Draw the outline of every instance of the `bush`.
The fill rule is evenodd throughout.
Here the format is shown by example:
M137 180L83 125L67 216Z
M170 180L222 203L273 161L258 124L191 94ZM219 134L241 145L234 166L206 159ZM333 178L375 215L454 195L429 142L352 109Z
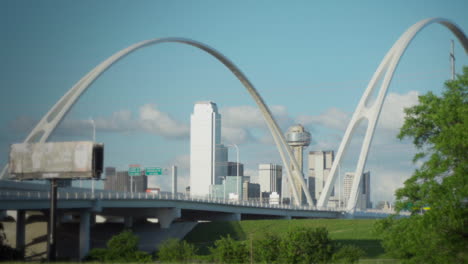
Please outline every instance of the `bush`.
M160 261L165 262L182 262L184 263L192 260L195 255L196 251L195 247L191 244L185 241L180 241L176 239L169 239L164 241L160 247L159 251L157 254Z
M106 249L92 249L88 255L87 260L94 260L106 262L135 262L144 263L152 261L151 255L147 253L142 251L138 251L138 237L131 232L127 230L122 232L119 234L114 236L108 241Z
M85 260L89 261L93 260L101 262L105 262L106 261L106 257L108 253L108 249L102 248L94 248L90 250Z
M254 249L255 262L266 263L274 263L278 260L280 249L281 239L279 236L267 233L264 239L256 241L255 240Z
M327 263L331 260L334 249L334 244L330 237L326 228L320 227L315 229L311 228L299 228L288 233L286 238L281 241L281 248L279 261L283 263Z
M223 237L215 242L215 247L210 249L213 257L216 262L225 263L245 263L249 262L249 252L245 243L245 242L236 241L231 238L229 233L227 237Z
M365 253L362 249L356 246L352 245L343 245L333 256L333 261L339 263L343 263L348 264L357 263L359 260Z

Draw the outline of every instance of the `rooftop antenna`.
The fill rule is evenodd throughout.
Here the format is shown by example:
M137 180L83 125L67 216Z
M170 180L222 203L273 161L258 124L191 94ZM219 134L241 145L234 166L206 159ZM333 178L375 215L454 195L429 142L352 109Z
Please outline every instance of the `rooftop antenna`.
M452 38L451 43L451 50L450 54L451 68L451 79L454 80L455 78L455 63L454 46L454 41Z

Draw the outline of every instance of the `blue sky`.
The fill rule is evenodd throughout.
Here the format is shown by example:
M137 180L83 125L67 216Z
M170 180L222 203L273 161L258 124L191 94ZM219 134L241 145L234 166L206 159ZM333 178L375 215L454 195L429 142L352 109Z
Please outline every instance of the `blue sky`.
M403 32L416 22L429 17L444 17L458 24L464 31L468 31L468 1L195 1L18 1L2 0L0 4L0 89L0 164L7 162L9 144L22 141L36 123L72 85L98 64L119 50L142 40L163 37L186 37L205 43L223 53L245 73L271 108L284 130L290 125L301 122L312 132L313 141L308 150L337 149L347 123L372 75L388 50ZM90 140L92 136L91 117L96 121L98 141L105 143L106 165L124 169L130 164L138 163L144 166L168 166L173 163L180 167L180 189L188 185L189 122L194 102L202 100L211 100L217 103L223 116L223 142L239 144L241 161L246 164L247 173L254 176L259 163L281 162L279 156L253 101L239 82L223 65L200 50L179 44L162 44L137 51L115 65L99 78L75 105L50 140ZM410 161L414 151L409 141L400 142L394 138L402 121L401 109L417 102L417 95L430 91L440 92L444 81L450 77L449 53L451 33L441 25L432 25L421 32L411 44L400 63L389 91L367 166L372 174L373 200L391 200L394 191L411 173L414 168ZM468 58L457 41L455 47L457 72L461 72L462 65L468 65ZM356 147L352 147L344 169L350 170ZM230 150L231 161L236 153Z

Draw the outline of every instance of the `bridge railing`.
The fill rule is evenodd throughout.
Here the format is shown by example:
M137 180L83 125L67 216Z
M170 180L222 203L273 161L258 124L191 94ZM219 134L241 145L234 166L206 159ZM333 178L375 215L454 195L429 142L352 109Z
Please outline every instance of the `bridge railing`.
M292 204L272 204L265 202L258 198L239 201L219 198L213 198L201 196L189 196L181 193L173 194L169 192L153 193L133 192L121 192L102 190L95 190L94 192L89 189L83 189L73 188L70 190L60 190L57 194L59 200L154 200L177 201L182 201L213 204L263 208L298 210L308 211L317 209L316 207L291 205ZM17 200L45 200L50 199L50 191L36 191L14 190L0 190L0 201ZM357 213L372 214L391 214L395 213L394 211L373 209L356 210ZM344 208L326 208L319 211L344 211Z
M58 200L162 200L183 201L214 204L241 206L249 207L270 208L298 210L316 210L316 208L305 205L304 206L300 206L288 204L271 204L259 199L238 200L240 201L218 198L214 198L199 196L189 196L181 193L175 194L164 192L159 193L127 192L123 192L96 190L93 193L90 189L78 190L74 189L72 190L60 190L57 194ZM14 190L0 190L0 199L4 201L11 200L41 200L50 199L50 191L36 191ZM340 211L338 208L328 208L322 211Z

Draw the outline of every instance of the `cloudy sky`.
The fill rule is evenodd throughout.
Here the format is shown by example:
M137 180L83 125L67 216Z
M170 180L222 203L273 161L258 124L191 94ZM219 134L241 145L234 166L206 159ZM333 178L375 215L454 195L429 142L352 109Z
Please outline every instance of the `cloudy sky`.
M127 46L143 40L162 37L186 37L205 43L223 53L244 72L265 100L283 130L296 123L301 123L312 132L312 144L307 150L337 150L348 122L369 80L386 53L402 33L414 23L429 17L449 18L467 32L468 28L468 2L464 1L214 1L24 1L2 0L0 4L0 141L0 163L5 164L8 159L9 144L22 141L41 118L80 78L105 59ZM239 144L241 161L246 164L246 173L255 177L259 163L280 163L280 159L260 112L239 81L220 63L202 51L185 45L168 43L150 47L137 51L116 64L101 76L78 101L49 140L92 140L92 118L96 126L97 141L105 143L105 165L125 169L131 164L168 167L173 164L180 167L179 189L188 185L190 115L195 102L207 99L216 102L222 115L222 136L224 144ZM449 54L451 33L441 25L432 25L421 32L411 44L398 67L383 109L366 167L371 172L372 196L373 201L393 200L393 193L413 171L415 166L411 161L414 151L410 141L400 141L395 138L403 121L403 109L416 103L419 95L429 91L439 93L450 74ZM342 165L342 171L353 171L362 134L359 130ZM468 60L457 41L455 47L457 72ZM235 150L230 150L230 159L235 160Z

